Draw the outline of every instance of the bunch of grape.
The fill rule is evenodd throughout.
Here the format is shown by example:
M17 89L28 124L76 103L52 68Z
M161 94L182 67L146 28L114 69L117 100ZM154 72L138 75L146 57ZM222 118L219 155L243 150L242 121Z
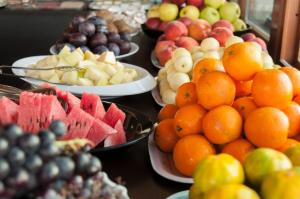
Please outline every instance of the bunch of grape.
M14 124L6 126L0 129L0 198L48 198L80 198L84 199L103 198L102 195L107 193L101 191L102 185L104 188L102 166L98 158L93 156L89 153L81 151L73 154L67 153L56 145L56 139L65 134L66 128L63 122L57 121L53 121L47 130L43 130L37 134L33 134L28 132L22 132L21 128Z

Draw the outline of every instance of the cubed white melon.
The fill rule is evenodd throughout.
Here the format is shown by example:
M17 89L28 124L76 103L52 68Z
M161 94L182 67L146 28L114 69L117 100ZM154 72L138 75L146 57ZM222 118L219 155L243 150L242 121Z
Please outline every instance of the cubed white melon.
M112 77L109 81L110 84L120 84L122 82L123 78L124 71L122 70L118 70Z
M109 79L110 76L104 71L98 70L97 68L93 67L88 67L86 70L86 71L84 75L84 77L92 80L97 81L101 79Z
M65 72L62 77L61 79L63 83L68 84L74 85L77 84L78 78L78 72L76 71L67 71L69 72Z
M114 65L115 63L116 65L116 58L113 52L109 51L105 51L107 52L103 52L97 60L103 62Z
M52 83L61 83L60 78L58 75L59 74L54 74L51 78L50 77L48 81Z
M77 84L81 86L93 86L94 84L92 80L85 78L78 78L78 80Z
M107 79L101 78L103 79L99 79L96 84L98 86L104 86L108 85L109 81L108 83L108 79Z

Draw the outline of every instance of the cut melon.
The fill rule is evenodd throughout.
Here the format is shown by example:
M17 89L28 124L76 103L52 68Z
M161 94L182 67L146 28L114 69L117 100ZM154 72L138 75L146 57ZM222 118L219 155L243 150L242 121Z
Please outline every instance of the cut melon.
M83 93L81 100L81 102L80 107L88 113L97 118L101 120L103 120L103 119L105 115L105 110L104 108L100 97L94 94L87 93Z
M104 147L107 147L114 146L126 143L126 135L123 126L123 122L120 120L118 120L115 126L115 130L118 132L111 135L110 135L105 139L104 143Z
M6 97L2 97L0 100L0 111L1 109L0 118L0 124L7 124L17 122L18 110L18 105Z
M80 107L80 103L81 103L79 98L78 98L69 92L63 91L60 90L56 88L56 93L59 99L61 99L65 101L68 105L67 113L69 113L70 112L72 108L76 107Z
M116 104L112 103L106 113L104 117L104 121L112 127L114 127L116 124L119 119L122 123L123 125L126 115L123 111L116 106Z

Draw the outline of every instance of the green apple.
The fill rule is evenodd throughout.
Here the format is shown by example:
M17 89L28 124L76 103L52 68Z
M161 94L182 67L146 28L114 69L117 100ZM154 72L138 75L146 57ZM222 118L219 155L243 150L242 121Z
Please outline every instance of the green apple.
M239 19L236 20L232 23L234 27L234 31L242 31L247 29L247 25L246 24L243 20Z
M208 6L212 7L216 9L217 9L227 1L225 0L205 0L205 5Z
M181 9L180 13L180 17L187 17L193 20L198 19L199 17L199 13L200 15L199 9L195 6L191 5L187 5L187 6Z
M207 7L203 9L200 14L200 18L205 20L209 22L210 24L214 24L216 22L220 20L220 16L218 11L214 8L210 7Z
M234 2L226 2L226 3L222 5L219 9L219 11L221 18L229 21L232 22L239 18L241 13L241 12L240 8L238 4Z
M162 3L159 8L159 15L161 20L164 21L171 21L176 19L178 14L178 6L176 4L168 3Z
M157 5L155 5L151 7L147 13L147 18L149 19L150 18L154 18L159 17L160 13L159 15L159 6Z

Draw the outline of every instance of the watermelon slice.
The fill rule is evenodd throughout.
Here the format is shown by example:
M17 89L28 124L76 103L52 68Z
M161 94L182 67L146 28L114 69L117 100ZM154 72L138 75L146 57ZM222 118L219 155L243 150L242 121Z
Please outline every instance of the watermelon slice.
M100 97L94 94L87 93L83 93L81 100L81 108L96 118L101 120L104 118L105 114L105 110L104 108Z
M18 110L18 105L6 97L2 97L0 100L0 108L1 112L0 117L0 124L5 124L17 122Z
M117 133L117 130L114 129L102 121L98 119L95 119L91 128L86 138L93 142L95 146L96 146L104 140L108 136L112 134Z
M112 103L106 113L104 117L104 121L112 127L116 127L115 126L119 119L122 123L123 125L126 115L126 114L115 105L117 104Z
M122 144L126 143L126 137L125 132L123 126L123 122L120 120L118 120L115 126L115 130L117 130L117 133L115 133L111 135L110 135L105 139L104 143L104 147L108 147Z
M36 133L40 130L40 116L41 110L42 94L27 92L23 92L20 94L19 101L18 120L17 122L22 128L25 131Z
M66 114L63 108L58 100L56 96L50 95L43 95L42 98L42 102L40 120L40 127L44 129L44 128L48 128L48 127L53 120L64 120L66 116Z
M57 97L63 100L68 104L68 108L67 113L68 113L75 107L80 107L80 103L81 103L80 99L75 96L69 92L58 90L60 89L56 89Z
M62 139L67 139L82 138L86 138L86 137L92 126L94 121L94 117L92 117L92 116L81 109L77 107L73 107L65 120L65 122L66 126L67 124L68 132Z

